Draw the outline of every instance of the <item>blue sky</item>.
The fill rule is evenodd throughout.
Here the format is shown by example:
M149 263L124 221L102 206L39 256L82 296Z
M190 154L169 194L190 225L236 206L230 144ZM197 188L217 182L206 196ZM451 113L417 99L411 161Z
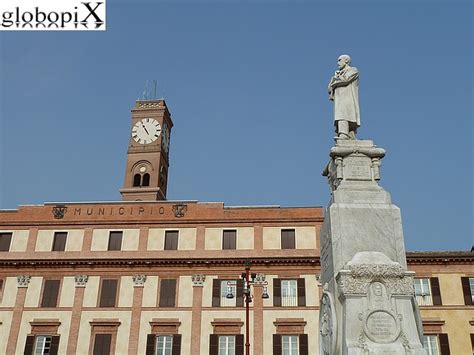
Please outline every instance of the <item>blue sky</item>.
M223 202L228 205L324 206L329 201L329 189L321 173L328 160L328 152L333 143L332 106L327 96L326 87L340 53L349 53L360 72L361 139L371 139L388 152L382 166L381 185L391 193L394 203L401 207L407 250L469 250L473 242L473 32L472 5L469 1L365 2L332 4L328 1L290 1L122 2L108 0L106 32L75 32L1 33L0 209L53 201L93 201L120 200L119 190L123 183L130 124L130 109L142 93L145 80L157 79L159 95L165 97L174 121L170 152L171 159L168 198Z

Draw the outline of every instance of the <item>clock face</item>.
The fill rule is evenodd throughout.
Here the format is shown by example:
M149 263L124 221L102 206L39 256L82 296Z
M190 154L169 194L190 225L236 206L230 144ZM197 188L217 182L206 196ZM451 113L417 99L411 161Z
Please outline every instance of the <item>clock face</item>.
M136 123L133 127L132 132L132 137L137 143L142 144L149 144L157 140L161 133L161 127L160 123L156 120L151 118L144 118Z

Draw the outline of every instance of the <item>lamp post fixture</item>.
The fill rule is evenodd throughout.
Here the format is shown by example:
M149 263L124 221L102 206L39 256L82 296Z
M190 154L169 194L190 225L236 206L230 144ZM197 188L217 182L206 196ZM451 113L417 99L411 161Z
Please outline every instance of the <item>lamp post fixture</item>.
M245 272L240 275L243 280L243 294L245 306L246 315L245 330L245 354L250 355L249 329L249 306L252 301L253 296L251 295L251 291L250 287L256 283L255 278L256 280L257 274L255 273L250 273L251 266L252 264L250 260L245 261ZM262 282L263 288L262 299L268 299L269 297L267 286L269 282L266 281ZM229 281L227 291L226 298L230 299L234 298L233 289L233 284Z

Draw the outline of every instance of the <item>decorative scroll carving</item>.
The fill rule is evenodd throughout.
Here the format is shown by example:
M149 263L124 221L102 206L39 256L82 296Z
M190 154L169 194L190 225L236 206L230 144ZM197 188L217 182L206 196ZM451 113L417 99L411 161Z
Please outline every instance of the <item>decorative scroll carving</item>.
M28 287L31 277L30 275L19 275L21 276L17 276L17 286L20 287Z
M63 205L57 205L52 207L52 212L55 219L63 219L67 211L67 207Z
M405 272L401 265L379 264L354 264L349 267L350 270L341 270L337 277L337 283L341 294L366 294L370 283L376 281L381 281L387 288L390 294L409 295L413 295L413 273L409 272Z
M254 283L257 284L265 284L266 280L266 275L261 273L257 273L256 276L255 280L254 278Z
M173 205L172 209L174 213L175 217L179 218L184 217L187 210L187 205L183 204L176 204L178 205Z
M192 275L192 278L193 286L201 286L201 288L204 284L204 283L206 276L201 274L194 274L196 275Z
M349 267L352 276L357 277L372 277L370 278L379 277L404 277L404 270L402 266L398 264L388 265L390 264L354 264Z
M147 276L143 274L139 274L137 275L133 275L132 279L133 281L134 287L143 287L146 281L147 277Z
M78 287L85 287L88 281L88 278L90 278L86 275L76 275L75 278L75 286Z
M320 355L327 355L334 354L336 348L337 326L337 319L334 306L335 308L333 297L331 293L328 289L328 284L323 285L323 293L320 304L320 315L319 320L320 336Z

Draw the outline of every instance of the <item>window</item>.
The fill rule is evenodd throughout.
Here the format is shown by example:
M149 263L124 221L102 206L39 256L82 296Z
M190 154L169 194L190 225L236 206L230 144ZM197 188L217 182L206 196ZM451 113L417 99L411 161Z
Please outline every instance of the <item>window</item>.
M112 231L109 233L109 237L108 250L111 251L121 250L122 240L123 231Z
M422 339L422 343L423 347L428 355L439 355L438 338L436 335L424 335Z
M295 280L282 280L281 283L281 300L282 306L297 306L297 281Z
M220 283L221 284L220 291L220 306L236 306L236 302L237 296L236 298L237 288L237 282L234 280L221 280ZM233 294L233 298L230 299L226 297L229 291Z
M111 350L112 334L96 334L94 340L93 355L109 355Z
M176 279L162 279L160 285L160 297L159 306L162 307L174 307L175 305L176 291Z
M41 302L41 307L56 307L57 303L60 285L60 280L45 280L44 284L42 301Z
M284 249L295 249L295 230L293 229L282 229L281 232L281 248Z
M147 173L143 174L138 173L134 175L133 182L133 187L141 187L141 186L145 187L149 186L150 182L150 174Z
M53 335L28 335L26 341L24 355L57 355L58 353L59 341L60 337Z
M243 286L244 284L242 279L234 280L224 279L213 279L212 307L223 307L227 306L234 307L243 307ZM234 298L230 299L226 298L228 287L230 287Z
M227 335L225 336L219 336L219 355L234 355L235 353L235 336L231 336Z
M9 251L12 237L12 233L2 233L4 232L0 233L0 251Z
M150 174L146 173L143 175L142 186L145 186L143 187L149 186L150 182Z
M282 338L282 347L283 355L299 355L299 353L298 336L294 335L283 335Z
M100 295L100 300L99 307L115 307L116 305L116 296L117 292L118 280L114 279L104 279L102 281Z
M212 334L210 337L210 355L244 355L244 336L240 334L236 335L223 335Z
M67 236L67 232L55 232L54 235L52 251L65 251L66 242Z
M273 279L273 292L274 306L279 307L277 306L287 307L304 306L306 305L305 298L305 282L304 278L290 280L286 279Z
M156 347L157 351L156 352L157 355L172 355L173 336L171 335L160 335L155 338L157 342Z
M415 280L414 284L415 288L415 295L418 305L423 306L437 305L441 305L441 298L439 286L439 282L437 278L420 278Z
M222 249L227 250L236 249L236 234L237 234L236 230L224 230L223 233Z
M275 334L273 337L273 355L293 355L308 354L308 338L307 334L296 334L286 335Z
M465 306L466 305L474 305L474 278L472 277L462 277L461 279L464 297Z
M148 334L147 336L146 355L179 355L181 352L181 335L179 334L166 335Z
M165 241L164 250L177 250L178 248L178 231L165 231Z
M133 183L133 187L137 187L140 186L141 182L141 175L139 174L135 174L134 176Z

